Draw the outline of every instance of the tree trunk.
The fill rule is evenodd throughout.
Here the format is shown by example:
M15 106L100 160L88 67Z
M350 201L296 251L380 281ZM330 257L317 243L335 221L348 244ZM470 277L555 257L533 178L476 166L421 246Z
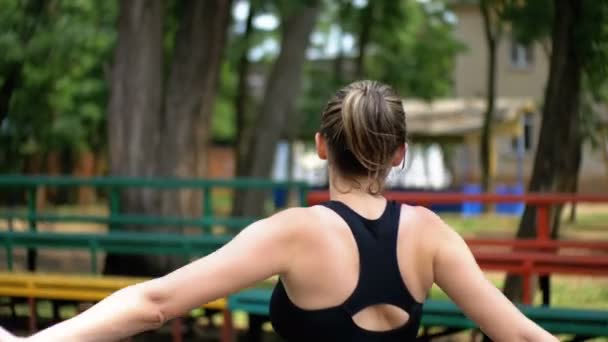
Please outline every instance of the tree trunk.
M161 112L162 106L163 1L130 0L132 1L120 1L120 13L118 21L118 39L111 78L111 90L108 111L108 134L110 174L114 176L149 177L159 176L160 172L157 161L160 145ZM163 274L166 268L162 257L138 256L128 256L111 254L106 258L105 273L130 275L157 276ZM160 211L160 199L158 194L148 189L127 189L121 195L121 212L129 214L148 214L157 215ZM124 230L142 230L147 228L128 226Z
M249 165L247 165L247 150L252 138L253 131L250 123L257 121L255 117L248 121L248 115L247 106L249 98L248 91L248 78L250 62L248 56L251 43L251 35L254 29L253 24L253 20L256 10L256 1L252 0L250 3L250 9L246 20L245 31L241 39L241 55L239 59L237 70L238 74L237 93L235 97L236 123L236 176L246 176L249 169ZM241 192L236 192L233 198L232 213L233 216L238 216L240 208L243 206L243 197Z
M605 170L608 176L608 129L604 128L605 129L602 129L600 133L601 137L601 150L603 157L603 158L605 165Z
M482 190L489 193L492 189L491 160L493 134L492 133L492 125L494 118L496 91L496 70L497 58L496 51L499 38L499 29L496 27L500 25L497 18L492 18L491 15L489 5L487 0L480 0L480 8L482 13L484 30L486 41L487 52L486 97L486 110L484 116L480 145L480 153L482 184Z
M4 119L8 116L10 103L12 96L13 92L16 90L21 79L21 72L23 65L22 63L13 63L8 68L8 72L5 73L5 78L4 82L0 88L0 125L3 123Z
M140 177L196 177L205 175L208 133L220 62L225 40L231 5L231 0L215 1L183 1L179 28L166 88L166 98L163 102L163 1L132 0L120 2L119 32L114 64L108 119L110 170L112 175ZM124 192L121 197L122 213L179 216L196 212L201 206L200 196L193 198L194 191L159 192L146 189L131 189ZM106 259L105 273L148 276L162 275L183 264L183 258L162 256L128 256L110 254ZM168 231L179 232L180 228L128 226L123 229L138 231Z
M355 62L355 74L356 78L361 79L365 77L365 67L364 63L365 51L370 40L371 33L371 29L373 24L373 1L368 1L366 7L362 10L361 15L361 31L359 32L358 47L358 53L357 58Z
M575 0L555 0L554 5L556 10L554 18L552 36L552 51L549 77L546 89L542 123L532 176L528 189L532 192L571 192L575 190L582 154L582 139L579 108L581 86L582 60L577 47L576 32L583 23L582 12L583 1ZM527 205L517 233L517 238L531 238L536 236L535 208ZM521 301L521 278L509 274L505 283L504 292L510 299L517 302ZM558 236L557 226L554 226L552 236Z
M247 173L248 176L260 178L269 178L272 167L277 143L281 135L285 130L289 121L288 119L294 107L301 88L302 69L306 58L306 52L309 42L309 37L315 23L318 12L317 3L312 7L306 7L294 11L282 22L282 32L281 51L274 64L268 80L263 101L259 109L259 113L253 130L254 134L249 145L245 164L250 166ZM264 204L267 197L267 192L261 191L246 191L236 196L242 196L242 207L234 208L233 212L239 216L257 217L264 214Z
M206 176L206 158L209 129L222 55L225 43L231 5L231 0L214 1L184 0L181 5L182 9L179 29L177 33L175 48L166 90L166 98L164 106L162 144L163 149L162 172L164 176L193 178ZM190 190L169 192L163 196L162 214L167 215L200 215L202 206L201 193Z
M144 177L162 176L171 177L199 177L206 173L205 155L210 121L214 100L221 57L225 41L232 0L214 1L184 0L181 4L180 26L176 35L176 42L166 88L166 97L163 103L163 1L120 1L119 34L111 80L112 86L109 109L109 128L110 170L113 175ZM126 190L121 198L123 213L178 216L198 212L201 207L201 195L193 199L194 191L159 192L146 189ZM105 273L130 275L155 276L167 273L183 263L183 258L162 256L137 256L109 255L106 261ZM179 231L179 228L129 226L124 229L139 231Z
M91 151L82 151L77 154L76 159L76 165L74 173L77 177L89 178L95 176L96 159L96 155ZM96 195L95 188L87 186L83 186L78 188L77 195L77 203L80 205L91 205L95 203L96 199Z
M337 87L342 87L345 79L344 74L344 62L345 58L344 53L343 39L345 30L342 28L338 35L338 49L336 57L334 60L333 70L333 74L334 82ZM352 8L352 4L350 0L341 0L338 4L339 7L337 19L338 24L344 27L347 21L347 15L351 12ZM362 64L362 58L361 60L361 66Z

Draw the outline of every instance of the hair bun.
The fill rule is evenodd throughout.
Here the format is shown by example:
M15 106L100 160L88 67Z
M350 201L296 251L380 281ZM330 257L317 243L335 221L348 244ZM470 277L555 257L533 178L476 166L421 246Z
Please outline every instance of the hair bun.
M375 81L360 81L351 84L340 90L328 104L323 114L322 119L321 131L327 140L332 156L337 162L338 169L344 173L353 173L352 171L358 169L374 179L376 184L375 189L367 189L374 193L379 192L393 160L396 150L406 142L406 131L405 114L401 100L393 90L388 86ZM359 165L346 165L355 162ZM338 149L338 145L346 148ZM349 153L353 156L344 155Z

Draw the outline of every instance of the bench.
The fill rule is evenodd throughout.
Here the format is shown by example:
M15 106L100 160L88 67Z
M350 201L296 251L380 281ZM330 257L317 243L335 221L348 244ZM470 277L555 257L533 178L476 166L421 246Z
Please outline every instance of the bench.
M107 252L137 254L165 254L182 255L187 259L193 257L207 254L217 249L231 239L231 235L197 235L191 236L172 234L150 233L138 233L114 231L107 234L72 234L37 232L0 232L0 243L5 246L7 253L7 265L12 268L12 251L14 247L34 248L65 248L89 250L91 254L91 269L95 273L97 261L96 253L102 250ZM512 272L524 276L524 303L530 303L531 293L531 282L532 276L556 273L586 275L608 275L608 256L603 254L591 256L564 255L542 252L519 251L515 252L501 252L473 249L474 254L482 269ZM454 317L438 316L438 322L444 322L448 320L463 321L464 317ZM245 311L258 314L255 310L266 310L256 306L255 302ZM435 316L427 315L425 319L432 320ZM465 323L456 326L463 329ZM268 290L257 290L263 294ZM239 303L239 308L247 303ZM261 316L266 311L260 311ZM238 294L233 298L240 298ZM20 297L29 297L24 294ZM252 292L247 292L250 297Z
M13 270L13 248L57 249L88 250L91 256L90 267L92 275L82 275L58 274L55 275L41 274L0 273L0 296L27 298L30 309L29 326L31 333L36 330L35 300L40 298L62 300L87 301L99 301L118 289L144 280L144 278L116 277L94 275L97 271L97 253L101 251L126 254L148 254L181 255L187 261L194 257L205 255L216 250L232 238L228 235L183 235L160 233L140 233L116 231L105 234L87 234L36 232L20 232L0 231L0 244L4 246L6 251L6 263L8 270ZM181 341L181 320L177 319L172 324L173 341L177 342ZM209 309L222 310L227 315L225 300L203 306ZM231 328L224 325L224 332Z
M526 316L553 334L570 334L579 336L578 338L589 338L601 336L608 336L608 311L571 309L546 307L534 307L526 305L518 306ZM426 327L444 327L446 331L461 330L477 328L476 324L467 318L460 309L452 301L428 299L424 304L421 326ZM268 309L271 293L271 289L249 289L229 297L228 308L232 311L242 311L263 318L260 322L268 319ZM261 327L250 327L255 330Z
M185 235L162 233L143 233L115 231L106 234L76 233L25 232L0 231L0 243L6 249L6 265L10 271L13 267L13 248L18 247L40 249L46 248L51 249L72 249L89 250L91 257L91 271L97 274L97 252L102 251L109 253L134 254L149 254L180 255L187 259L197 256L201 256L211 253L232 239L232 235Z
M567 254L557 254L546 252L536 252L513 250L515 251L491 251L472 249L473 253L480 267L485 270L507 272L523 276L522 301L526 304L531 304L533 288L532 280L534 276L547 276L553 274L575 275L588 276L608 276L608 254L583 255ZM548 293L543 293L543 302L548 304Z
M36 299L48 299L71 300L83 302L98 302L119 289L145 281L147 278L90 275L29 273L0 272L0 296L28 298L29 308L29 325L30 333L34 333L37 329ZM228 314L226 310L227 302L224 298L202 305L202 308L220 310L225 312L225 319ZM172 333L174 342L181 342L181 318L172 321Z

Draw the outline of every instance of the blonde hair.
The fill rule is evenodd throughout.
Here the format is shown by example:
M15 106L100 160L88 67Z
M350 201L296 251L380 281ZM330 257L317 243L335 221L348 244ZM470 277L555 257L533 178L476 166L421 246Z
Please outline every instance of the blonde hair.
M329 152L329 162L344 176L356 176L367 175L372 181L367 191L375 195L381 192L386 178L391 168L393 159L398 148L405 144L407 131L406 126L406 118L401 99L391 87L375 81L366 80L353 83L339 90L329 102L322 114L320 132L326 140Z

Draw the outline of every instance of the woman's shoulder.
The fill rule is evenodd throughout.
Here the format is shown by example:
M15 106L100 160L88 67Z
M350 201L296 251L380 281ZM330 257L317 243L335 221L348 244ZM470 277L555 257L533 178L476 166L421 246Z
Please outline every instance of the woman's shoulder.
M300 235L305 234L315 234L323 226L323 222L327 219L327 213L322 206L312 206L310 207L291 207L278 212L266 219L267 220L272 220L276 224L280 225L285 228L291 230L296 234Z
M401 204L401 208L400 223L407 223L412 224L416 226L423 227L429 227L426 229L440 229L445 223L436 213L429 209L423 206L414 206L406 204Z
M413 206L405 204L401 204L400 229L408 231L410 236L413 235L420 239L420 241L425 241L426 246L433 245L437 245L443 240L450 237L455 233L449 225L445 223L441 217L431 210L422 206Z

